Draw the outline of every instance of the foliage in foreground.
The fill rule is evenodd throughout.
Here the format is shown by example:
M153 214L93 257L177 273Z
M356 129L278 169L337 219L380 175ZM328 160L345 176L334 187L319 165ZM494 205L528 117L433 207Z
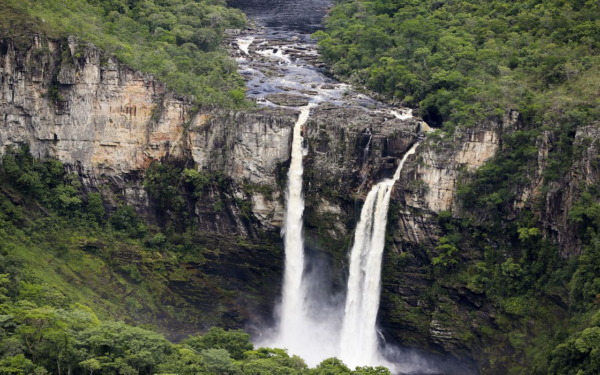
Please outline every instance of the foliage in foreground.
M152 252L161 249L163 256L182 256L194 252L193 246L172 242L173 236L166 236L159 232L153 235L131 207L123 206L107 218L100 193L83 193L78 175L66 173L62 164L54 159L41 160L33 158L26 146L17 149L7 148L0 171L0 374L103 374L107 375L162 374L284 375L304 374L327 375L344 374L390 374L387 369L366 367L353 371L335 358L327 359L313 369L309 369L301 358L289 355L283 349L253 348L249 335L240 330L228 331L214 327L202 336L192 336L177 344L171 343L151 326L135 326L113 319L110 315L118 316L131 305L139 310L141 301L128 297L119 302L108 300L112 285L105 292L97 294L61 263L80 264L87 277L107 277L96 269L102 262L84 252L75 252L69 249L69 241L82 241L84 232L107 236L112 241L133 246L138 242L145 242ZM160 184L169 174L155 164L147 176L147 189L155 195L164 189ZM187 172L188 178L199 195L206 186L217 182L209 177ZM149 286L140 283L127 293L135 297ZM135 281L143 278L133 272L128 276ZM164 198L177 201L177 194ZM100 307L97 312L89 306ZM122 280L119 288L127 285Z

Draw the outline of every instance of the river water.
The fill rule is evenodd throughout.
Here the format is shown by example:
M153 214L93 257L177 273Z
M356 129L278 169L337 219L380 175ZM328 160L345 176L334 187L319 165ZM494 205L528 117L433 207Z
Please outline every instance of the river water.
M358 108L367 111L382 113L404 120L412 118L411 109L393 107L375 100L355 90L352 86L338 82L326 75L318 57L315 41L309 35L319 29L323 18L333 2L326 0L232 0L227 3L246 12L256 26L229 40L231 53L238 63L239 71L246 80L247 97L261 106L292 108L301 111L294 133L292 158L286 200L286 222L284 230L286 256L282 303L278 311L279 325L259 339L254 344L286 348L290 353L303 357L311 368L324 359L335 356L342 358L351 365L386 365L397 374L443 374L436 365L415 352L386 347L386 357L380 354L376 321L380 290L380 272L389 197L393 185L398 176L373 186L373 196L377 195L379 204L365 204L365 220L376 220L369 227L378 227L378 233L356 233L356 238L367 238L366 245L355 243L350 266L351 272L347 293L349 297L347 305L338 307L338 313L307 311L319 304L311 300L309 280L303 273L308 259L304 256L302 218L304 203L302 192L302 156L307 151L298 149L302 143L301 126L310 117L310 108L321 105ZM373 212L381 212L380 218L373 218ZM360 343L342 342L358 338ZM469 372L451 371L447 373L465 374Z
M321 27L321 22L327 11L333 5L333 1L325 0L231 0L227 3L232 7L240 9L250 18L254 20L260 25L270 28L279 28L284 30L307 34L313 33Z

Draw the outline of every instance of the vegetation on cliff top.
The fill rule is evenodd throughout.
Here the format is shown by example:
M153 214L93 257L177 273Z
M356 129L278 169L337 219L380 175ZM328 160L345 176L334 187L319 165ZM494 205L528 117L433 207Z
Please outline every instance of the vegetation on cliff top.
M370 89L404 101L407 105L420 107L420 114L431 123L451 127L455 125L473 125L486 118L503 116L506 109L517 109L526 117L539 124L553 120L568 108L579 108L584 116L598 116L600 104L596 101L600 60L600 5L594 1L529 0L525 1L409 0L338 0L326 21L326 30L316 33L323 58L330 63L335 74L366 85Z
M508 110L518 110L518 127L502 130L501 146L496 156L475 172L461 171L462 179L457 192L462 204L460 220L451 212L442 212L438 219L442 231L438 245L427 250L432 288L423 294L435 301L428 316L425 308L408 308L397 315L422 331L422 336L429 335L430 319L445 320L448 327L459 326L463 334L458 337L466 347L483 345L485 371L493 373L536 374L594 374L600 372L598 353L600 274L600 194L597 187L583 182L572 192L574 201L568 217L571 226L577 229L581 256L561 260L560 249L540 222L547 215L544 206L561 197L562 179L580 156L574 144L576 130L596 123L600 117L600 5L597 1L529 0L525 1L413 0L338 0L326 20L326 30L315 33L323 56L337 76L413 106L426 121L443 129L437 134L452 133L456 127L474 127L501 122ZM473 309L465 326L456 313L447 289L468 291L474 300L491 305L494 312L483 318ZM535 195L522 210L516 208L515 199L530 186L532 176L542 177ZM538 164L538 146L545 138L549 144L547 157ZM389 266L384 270L389 277L398 277L398 271ZM453 143L447 138L436 137L432 143Z
M0 3L0 35L30 41L33 34L44 34L50 37L63 37L75 35L114 55L122 61L139 70L152 73L171 88L183 94L193 95L199 104L218 104L224 106L238 106L244 103L244 82L237 72L237 65L229 56L221 44L225 28L243 28L247 20L241 11L226 7L224 0L172 0L168 1L146 0L60 0L7 0Z

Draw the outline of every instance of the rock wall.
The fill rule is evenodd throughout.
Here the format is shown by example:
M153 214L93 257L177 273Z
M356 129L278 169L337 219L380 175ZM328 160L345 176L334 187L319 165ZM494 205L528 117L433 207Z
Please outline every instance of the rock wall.
M67 167L79 174L87 190L101 191L111 209L122 201L133 205L151 221L159 222L142 183L146 170L153 160L182 160L202 171L218 172L227 178L227 189L215 190L189 208L198 222L199 241L209 250L203 261L183 264L190 277L169 282L170 291L206 316L193 323L160 318L176 338L185 333L214 323L236 328L268 321L278 298L282 269L281 227L284 216L284 194L292 131L298 112L292 109L254 109L243 111L192 107L193 100L174 93L151 75L137 72L93 47L74 40L43 40L37 37L27 50L18 50L10 40L0 40L0 154L10 145L28 143L35 157L58 157ZM443 230L437 216L446 210L458 219L474 213L465 211L457 197L458 182L503 149L502 137L520 129L519 113L509 110L502 120L477 125L474 129L458 128L450 139L430 132L406 163L393 194L384 267L383 295L379 320L390 340L483 363L481 352L491 343L477 334L477 326L494 326L494 307L481 294L457 285L436 286L430 270L431 258ZM332 274L332 293L344 290L348 252L364 198L374 182L393 174L402 155L416 141L421 122L417 119L400 120L382 111L322 105L314 109L305 126L305 223L307 251L324 261ZM580 252L576 230L567 215L581 193L581 183L597 184L600 174L599 125L578 129L574 140L574 162L567 174L543 187L543 176L550 152L557 146L557 136L549 130L537 139L537 163L531 167L529 184L519 187L511 209L514 214L531 206L536 198L545 197L537 213L546 237L557 242L564 257ZM214 207L216 201L224 202L224 209L217 211ZM136 257L128 253L123 262ZM241 205L248 202L249 214ZM469 252L461 259L471 261Z
M292 131L299 111L291 109L256 109L238 111L210 108L194 109L192 99L175 94L151 75L135 71L92 46L72 38L65 40L47 40L37 37L27 49L18 49L11 40L0 40L0 155L11 145L28 144L35 157L56 157L80 177L87 191L101 191L109 212L124 203L133 205L149 222L160 225L162 219L173 212L158 212L143 185L146 170L153 161L179 161L203 171L222 174L226 180L225 187L213 189L190 207L198 224L198 236L194 241L205 245L207 252L202 262L182 264L189 274L186 278L169 281L169 300L176 300L198 309L201 318L193 322L171 321L161 313L157 317L172 337L213 324L237 327L268 321L279 296L282 260L280 231L284 216L284 194ZM398 121L393 116L366 110L322 106L314 111L305 129L307 151L306 164L307 227L309 249L335 260L338 284L342 284L345 249L339 245L351 239L356 208L373 181L392 173L398 160L415 139L418 121ZM116 264L142 257L127 250L114 256ZM214 280L232 294L222 295ZM215 202L223 203L223 209L215 210ZM365 151L367 137L371 146Z
M79 164L86 174L113 176L123 175L146 168L151 160L159 158L172 151L182 134L184 124L191 119L189 114L191 103L187 98L168 92L165 86L150 75L137 72L105 55L92 46L83 45L71 37L68 42L48 40L42 41L37 37L35 43L26 51L16 51L14 43L8 40L1 41L0 67L0 109L4 115L0 129L0 146L4 149L8 144L29 143L33 154L38 157L53 156L68 164Z
M416 154L407 161L393 195L393 206L387 231L393 233L393 240L389 241L383 268L383 290L379 320L388 340L425 348L432 352L447 353L466 361L474 359L477 368L486 373L504 374L509 366L496 358L510 358L517 352L507 341L511 330L501 318L501 309L487 298L485 292L468 286L466 282L449 278L440 283L432 269L432 258L437 255L438 240L446 231L438 215L446 211L453 219L466 219L481 230L484 240L478 244L467 231L461 232L459 262L473 265L478 261L483 261L484 247L499 248L498 241L508 243L509 238L495 238L493 233L485 233L491 227L489 213L482 207L465 207L457 195L458 183L466 182L479 167L499 153L510 152L503 143L503 138L523 129L518 112L508 110L501 121L478 124L475 129L458 128L451 139L445 139L436 134L430 134L421 144ZM510 191L516 197L503 207L502 215L505 223L515 222L522 211L532 212L542 228L542 236L556 244L561 257L567 258L581 254L582 248L577 226L569 218L569 213L587 186L597 186L599 175L600 124L577 128L572 147L572 162L566 172L550 180L544 180L551 161L549 155L560 150L557 131L544 131L534 140L536 150L527 166L525 182ZM558 310L565 303L548 301L548 305ZM490 331L490 335L482 334L481 326Z

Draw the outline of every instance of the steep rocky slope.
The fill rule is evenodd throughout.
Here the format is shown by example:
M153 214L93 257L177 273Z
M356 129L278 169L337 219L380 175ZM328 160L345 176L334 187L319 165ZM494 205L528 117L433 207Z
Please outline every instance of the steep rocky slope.
M274 304L278 298L281 273L281 242L279 234L284 213L282 192L290 150L291 130L298 113L291 109L262 109L239 111L192 107L192 100L169 91L151 75L137 72L88 44L75 40L47 40L36 36L29 47L20 49L9 39L0 41L0 111L4 114L0 128L2 150L11 145L28 144L33 155L41 158L56 157L70 170L78 174L86 191L100 191L109 212L124 204L131 205L151 223L162 225L176 212L157 206L144 187L145 170L155 161L188 165L208 174L225 176L220 184L198 200L186 199L187 211L192 213L198 229L197 241L211 251L202 262L183 265L191 276L169 282L169 291L207 315L198 322L189 322L161 320L161 325L172 328L171 335L178 336L188 330L202 328L202 323L238 327L270 320ZM317 232L326 221L331 226L330 237L337 240L336 246L346 240L353 225L347 203L342 208L337 201L328 202L331 194L345 204L352 192L391 166L415 138L417 122L392 120L389 115L333 107L315 113L306 130L310 150L307 162L314 172L309 175L307 197L316 197L307 208L315 229L314 242L323 241ZM113 257L117 264L134 264L143 271L140 255L131 249L117 252ZM374 138L373 145L380 150L368 155L370 161L364 160L364 136L367 122ZM317 247L327 252L343 253L343 249L326 245ZM147 318L156 322L157 316Z
M158 209L144 187L144 174L153 161L184 164L210 174L222 174L226 179L199 200L186 199L186 210L192 214L198 230L197 240L209 250L201 261L183 264L187 277L167 281L169 292L203 315L195 321L174 318L164 311L147 313L146 320L160 323L175 338L216 323L230 327L249 327L269 321L279 294L282 266L282 251L279 233L284 215L283 191L289 159L292 127L298 112L292 109L258 109L239 111L193 107L191 99L173 93L153 77L133 70L93 47L72 38L68 40L46 40L37 36L28 48L20 49L10 40L0 40L0 153L7 145L28 143L35 157L56 157L80 176L86 190L101 192L109 212L126 203L131 205L150 222L161 226L174 211ZM479 366L501 374L502 364L488 364L493 349L509 357L516 351L507 344L509 329L483 291L466 288L464 283L438 284L430 266L440 239L446 230L438 215L448 211L454 219L469 219L481 227L491 217L482 209L464 207L457 193L460 183L467 182L474 171L504 149L503 137L521 129L519 113L508 110L503 119L469 128L458 128L452 137L443 138L437 133L430 133L407 163L394 192L388 232L388 249L384 266L384 291L379 320L388 338L398 342L478 362ZM345 280L346 255L364 196L373 183L393 172L400 156L417 140L420 120L401 120L382 112L323 105L313 111L305 129L308 153L305 159L306 231L307 251L325 262L332 272L333 289L339 291ZM510 207L505 207L506 221L514 220L522 209L532 207L544 230L543 236L557 244L564 258L581 252L580 240L568 214L581 192L581 182L591 185L598 181L598 126L578 128L574 143L575 160L568 173L545 185L542 177L548 154L557 143L557 135L548 130L537 141L537 161L530 163L529 183L521 184ZM460 262L473 262L482 258L470 233L459 256ZM144 267L135 249L115 253L114 262ZM487 241L492 248L501 240L492 236ZM165 300L165 310L180 307Z

